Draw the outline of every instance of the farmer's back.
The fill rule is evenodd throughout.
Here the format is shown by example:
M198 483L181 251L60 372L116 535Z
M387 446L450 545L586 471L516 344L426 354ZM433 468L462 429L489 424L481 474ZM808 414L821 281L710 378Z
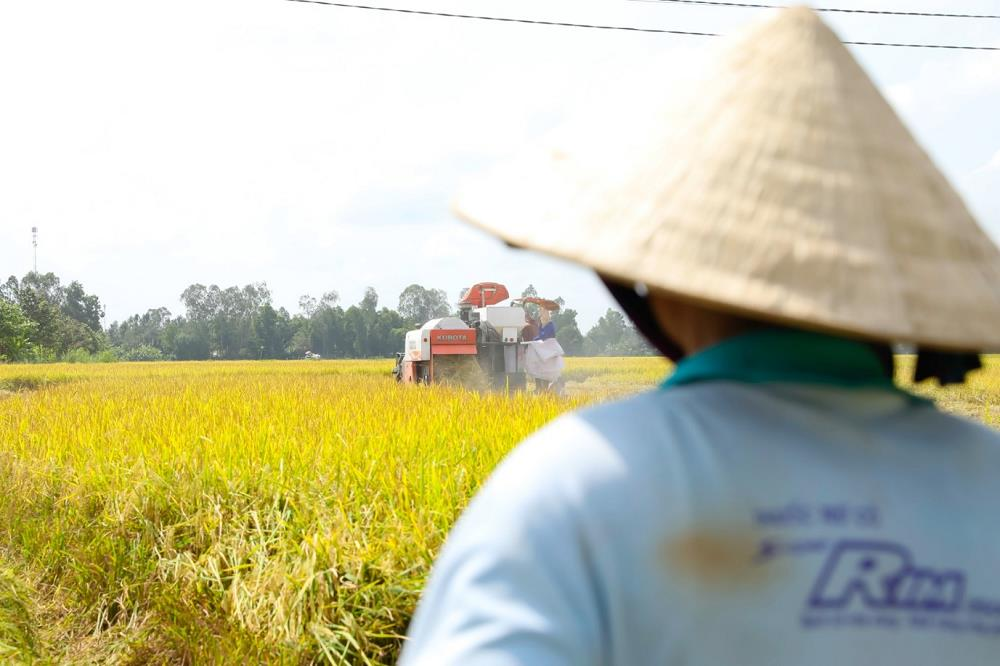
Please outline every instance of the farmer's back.
M561 419L525 442L501 467L458 525L435 570L436 579L411 630L411 653L435 658L414 663L583 664L993 664L1000 647L1000 531L994 529L1000 497L1000 434L941 412L925 402L894 389L838 387L836 377L822 383L746 383L738 377L672 386Z
M1000 654L1000 534L1000 434L951 416L894 386L893 342L916 348L915 379L959 384L980 365L979 354L1000 348L1000 252L836 35L810 9L786 9L732 41L693 95L656 110L648 127L618 122L553 138L556 144L527 154L458 199L459 213L509 243L565 258L594 269L646 339L678 366L663 388L632 399L565 417L523 442L486 485L449 537L414 618L401 660L413 665L691 665L993 664ZM640 141L616 140L635 127Z

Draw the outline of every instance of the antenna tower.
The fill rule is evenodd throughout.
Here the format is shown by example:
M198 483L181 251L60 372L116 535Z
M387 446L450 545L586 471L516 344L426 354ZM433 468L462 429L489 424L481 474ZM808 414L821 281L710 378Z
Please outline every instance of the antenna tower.
M37 243L38 229L36 225L31 228L32 233L33 253L33 272L37 273Z

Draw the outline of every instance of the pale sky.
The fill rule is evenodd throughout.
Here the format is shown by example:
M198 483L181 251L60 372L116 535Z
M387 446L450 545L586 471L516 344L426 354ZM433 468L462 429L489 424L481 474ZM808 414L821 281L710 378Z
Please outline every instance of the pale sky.
M296 312L299 295L336 289L346 304L358 302L366 285L376 287L384 304L395 308L401 289L413 282L446 290L450 297L474 281L501 281L518 294L530 281L543 296L566 298L585 330L612 302L589 272L537 255L515 251L452 218L448 200L461 183L594 101L622 100L641 87L666 88L709 54L718 39L472 21L337 8L270 0L51 0L0 3L0 279L32 269L31 226L40 227L39 269L80 281L107 305L106 323L161 305L181 315L180 293L190 283L229 285L266 280L277 304ZM853 46L854 52L995 239L1000 237L1000 53ZM413 0L362 3L452 12L727 33L765 11L618 0ZM826 18L845 40L1000 45L1000 21L827 14ZM1000 0L825 0L823 6L1000 14Z

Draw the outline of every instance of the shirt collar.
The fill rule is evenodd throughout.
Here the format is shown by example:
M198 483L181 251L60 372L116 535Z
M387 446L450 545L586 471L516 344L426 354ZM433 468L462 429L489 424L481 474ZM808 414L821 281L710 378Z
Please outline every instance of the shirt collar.
M824 334L794 329L776 329L753 331L727 339L683 359L678 363L674 372L662 385L667 388L705 381L722 380L749 383L767 383L774 382L827 385L849 388L873 388L899 392L915 402L927 402L896 387L891 377L887 376L875 351L865 343Z

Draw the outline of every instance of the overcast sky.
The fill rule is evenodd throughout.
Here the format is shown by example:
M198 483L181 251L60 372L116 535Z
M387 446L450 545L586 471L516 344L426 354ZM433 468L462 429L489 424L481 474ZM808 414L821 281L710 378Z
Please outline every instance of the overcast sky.
M412 282L445 289L453 299L459 288L480 280L502 281L518 294L530 281L544 297L563 296L587 327L611 304L598 282L584 270L528 253L514 251L451 218L447 203L461 181L546 132L577 107L626 98L629 88L669 86L709 53L717 39L512 24L394 14L269 0L64 1L0 3L0 279L32 269L31 226L40 228L38 269L81 281L106 304L108 322L161 305L180 315L179 293L190 283L229 285L266 280L277 303L295 311L300 294L339 290L345 303L357 302L368 284L376 288L383 304L395 307L401 290ZM1000 53L854 46L855 53L996 239L1000 230ZM409 0L366 3L443 11L726 33L761 14L753 10L618 0ZM1000 45L1000 21L826 15L844 40ZM881 0L877 3L824 0L824 6L1000 14L999 0Z

